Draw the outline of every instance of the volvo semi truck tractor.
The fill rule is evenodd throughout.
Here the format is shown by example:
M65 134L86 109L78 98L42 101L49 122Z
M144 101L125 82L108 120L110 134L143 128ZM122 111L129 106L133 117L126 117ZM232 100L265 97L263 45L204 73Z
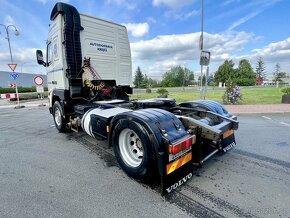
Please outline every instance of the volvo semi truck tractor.
M132 71L130 46L126 27L115 23L79 13L75 7L64 3L57 3L52 10L50 18L51 22L47 40L46 57L43 57L41 49L36 51L37 61L46 68L47 73L49 100L49 110L53 117L55 125L59 132L76 131L84 131L93 138L107 140L108 144L113 149L117 162L127 175L138 180L150 180L159 176L163 194L168 193L189 180L193 174L193 165L202 165L204 161L216 153L226 151L235 145L234 130L238 130L238 122L235 116L230 115L221 104L213 101L191 101L177 104L175 100L170 98L161 98L141 100L129 100L129 96L132 92Z

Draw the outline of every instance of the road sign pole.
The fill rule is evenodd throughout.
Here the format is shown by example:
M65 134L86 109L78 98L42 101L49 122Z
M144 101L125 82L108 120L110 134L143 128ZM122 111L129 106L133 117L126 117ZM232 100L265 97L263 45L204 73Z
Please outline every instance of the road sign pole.
M19 96L18 91L18 86L16 81L15 83L16 85L15 90L16 88L16 93L17 97L18 107L20 108Z
M37 76L33 79L35 86L36 84L37 92L38 93L40 93L41 100L41 104L38 106L45 106L44 102L43 104L44 93L43 95L44 91L43 84L44 84L44 80L41 76Z
M205 77L206 75L205 80L204 94L203 98L204 96L204 101L206 99L206 95L208 86L208 80L209 70L209 66L207 66L206 72Z
M18 109L26 107L23 105L20 106L19 95L18 90L18 86L16 80L15 83L16 86L15 87L17 98L17 106L14 107L14 109Z
M204 96L203 83L203 65L201 65L201 72L200 76L201 74L200 79L200 99L203 100L204 100Z
M14 73L14 72L16 68L17 64L8 64L8 66L9 66L13 73L9 75L11 76L10 77L14 80L15 80L15 90L17 97L17 106L13 107L16 109L24 108L26 106L22 105L24 106L20 106L19 95L18 90L18 86L16 81L19 76L19 74L18 73Z

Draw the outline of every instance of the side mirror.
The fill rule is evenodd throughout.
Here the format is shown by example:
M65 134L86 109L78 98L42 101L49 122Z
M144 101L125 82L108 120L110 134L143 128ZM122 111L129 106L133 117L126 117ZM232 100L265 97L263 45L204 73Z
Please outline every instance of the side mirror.
M200 65L204 66L208 66L210 61L210 52L206 51L201 51L200 60Z
M46 64L43 59L43 54L41 50L36 50L36 53L37 63L46 67Z

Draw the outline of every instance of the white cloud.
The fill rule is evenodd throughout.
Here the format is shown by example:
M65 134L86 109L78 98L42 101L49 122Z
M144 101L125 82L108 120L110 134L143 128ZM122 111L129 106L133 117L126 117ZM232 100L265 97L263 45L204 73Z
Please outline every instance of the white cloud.
M7 25L15 25L16 24L13 18L9 15L8 15L6 16L5 16L4 20L4 24Z
M126 26L128 31L133 35L131 36L137 37L141 37L149 33L149 24L146 22L142 23L130 23L122 24Z
M252 50L253 54L249 56L253 59L260 57L264 58L264 60L268 62L273 64L276 63L281 63L281 67L283 67L283 64L288 67L290 66L289 60L290 54L290 37L286 39L278 42L272 43L260 49L254 49ZM289 72L289 68L287 71Z
M12 51L13 59L15 63L28 62L36 62L36 48L17 48L19 49L15 50ZM10 54L8 50L5 52L0 52L0 58L1 62L7 63L10 62Z
M133 10L137 8L136 2L135 2L132 0L105 0L105 4L111 5L113 6L124 7L128 10Z
M154 5L152 6L157 6L164 5L171 8L180 8L185 6L188 5L192 4L194 0L153 0L152 4Z
M162 35L150 40L142 40L131 44L133 68L134 70L139 64L143 69L143 71L149 75L160 75L168 70L173 66L180 65L187 66L193 63L197 66L199 62L199 57L200 53L198 44L199 42L200 33L173 35ZM245 45L251 41L255 40L257 38L254 34L243 32L236 33L212 34L204 33L205 49L211 51L211 58L213 63L221 63L226 59L231 58L236 51L242 50Z
M234 54L229 57L231 59L237 64L242 59L248 59L251 63L253 68L254 67L255 67L258 57L262 57L265 62L266 70L268 74L272 74L274 71L274 67L276 63L280 63L281 67L281 71L289 72L290 66L289 58L290 56L290 37L286 39L278 42L268 44L262 48L253 49L252 52L253 53L241 55L234 55Z
M196 10L189 11L188 13L178 13L178 12L174 10L170 10L166 12L165 15L167 18L171 18L175 20L179 20L181 21L185 20L189 18L200 14L200 11Z
M199 57L199 50L198 46L200 34L198 31L197 33L174 35L162 35L150 40L131 43L131 46L133 57L144 60L158 60L163 59L166 57L171 57L178 60L188 60ZM227 53L241 49L244 45L255 38L253 34L242 32L238 32L240 33L212 34L204 33L205 49L212 51L213 56L222 54Z
M286 39L285 40L273 43L271 43L263 48L261 49L255 49L252 51L260 55L269 54L275 54L275 53L283 51L283 52L288 51L290 50L290 37Z
M12 51L13 58L13 62L18 64L17 69L16 67L16 72L20 72L21 70L21 66L23 66L23 72L27 72L44 73L46 69L36 64L36 48L19 48L17 49ZM10 69L7 64L11 62L10 58L10 54L9 51L5 51L7 52L0 52L0 70L5 71L10 71Z

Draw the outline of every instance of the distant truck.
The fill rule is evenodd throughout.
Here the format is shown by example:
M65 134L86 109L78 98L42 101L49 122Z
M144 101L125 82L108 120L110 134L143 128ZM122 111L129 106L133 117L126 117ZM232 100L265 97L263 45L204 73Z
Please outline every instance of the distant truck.
M47 72L49 99L49 110L53 117L55 125L59 132L76 131L84 130L87 134L97 139L106 139L113 148L116 158L121 168L131 177L145 181L161 177L162 194L168 193L184 183L192 177L193 165L202 165L204 161L219 151L224 152L235 145L234 130L238 130L238 123L235 116L230 115L221 104L213 101L191 101L177 104L174 99L166 98L139 100L129 100L129 94L132 94L132 70L130 46L126 27L121 25L79 13L73 6L63 3L57 3L52 10L50 18L52 22L49 29L45 61L41 50L36 50L37 62L46 67Z

